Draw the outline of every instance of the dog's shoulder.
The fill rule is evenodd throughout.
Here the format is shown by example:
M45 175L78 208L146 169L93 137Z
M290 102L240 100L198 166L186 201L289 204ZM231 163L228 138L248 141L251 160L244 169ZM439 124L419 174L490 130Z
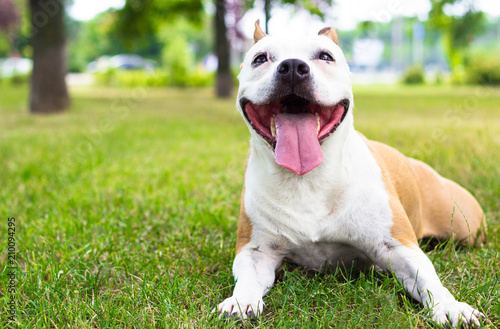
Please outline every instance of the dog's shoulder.
M366 138L364 135L358 132L359 135L366 144L372 155L381 169L383 174L389 175L386 178L390 180L395 186L398 191L403 192L399 187L403 188L402 184L407 186L408 182L412 182L415 180L416 174L412 164L412 159L407 157L399 151L392 147L386 144Z
M390 201L394 216L393 220L396 224L393 228L393 230L400 226L405 227L402 231L406 234L408 231L407 223L400 223L409 221L416 235L420 235L421 204L418 180L418 176L412 164L412 159L407 157L394 148L383 143L371 140L360 134L380 168L386 189L390 196ZM415 242L413 234L412 235L410 241ZM392 231L393 235L398 234Z

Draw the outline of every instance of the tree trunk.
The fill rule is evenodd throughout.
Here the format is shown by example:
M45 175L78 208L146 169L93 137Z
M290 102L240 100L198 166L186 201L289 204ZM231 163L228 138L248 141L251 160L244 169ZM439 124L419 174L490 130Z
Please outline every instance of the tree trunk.
M269 34L268 24L270 19L271 7L271 0L265 0L264 4L265 18L265 30L266 34Z
M30 113L51 113L64 111L69 107L70 101L66 84L65 79L67 67L65 47L66 39L64 21L64 0L29 0L29 5L31 13L31 43L33 50L33 68L31 80L30 109Z
M216 0L215 30L216 34L216 55L218 59L217 77L216 88L218 97L225 98L230 97L232 94L233 81L230 69L230 53L229 44L227 36L227 28L225 20L225 0Z

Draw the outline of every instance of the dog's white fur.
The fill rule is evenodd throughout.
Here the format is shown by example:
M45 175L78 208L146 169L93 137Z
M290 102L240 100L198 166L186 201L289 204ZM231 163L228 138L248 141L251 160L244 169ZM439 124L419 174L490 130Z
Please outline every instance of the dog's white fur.
M246 55L239 77L240 83L237 106L242 113L239 100L244 97L256 104L265 103L273 91L273 78L279 63L288 58L300 59L309 65L315 92L315 101L325 106L335 104L346 98L351 101L347 115L336 131L321 144L324 162L306 175L300 176L276 164L271 146L257 133L247 121L251 135L251 147L245 175L245 186L242 201L242 211L251 223L251 239L239 248L233 267L236 284L233 295L218 306L219 313L244 318L256 316L263 312L263 296L274 283L275 271L285 257L298 264L319 270L326 264L374 264L383 269L393 271L410 295L432 310L433 320L439 324L449 323L457 327L459 320L479 325L480 312L468 305L457 301L441 283L430 261L420 249L403 244L391 234L391 228L394 224L389 192L383 178L382 170L363 137L355 131L353 124L353 98L349 68L340 47L324 34L308 38L289 40L267 36L258 41ZM314 57L317 52L325 48L334 55L335 63L326 63ZM257 67L251 65L254 55L265 51L272 59Z

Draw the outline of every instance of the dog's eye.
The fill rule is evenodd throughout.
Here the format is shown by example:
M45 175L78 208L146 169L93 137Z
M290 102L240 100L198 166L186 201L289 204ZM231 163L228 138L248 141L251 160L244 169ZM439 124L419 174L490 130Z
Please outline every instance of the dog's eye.
M257 65L263 64L263 63L267 62L267 55L265 54L261 54L254 58L252 64Z
M334 60L332 56L328 53L324 52L321 52L318 57L318 59L329 62L334 62Z

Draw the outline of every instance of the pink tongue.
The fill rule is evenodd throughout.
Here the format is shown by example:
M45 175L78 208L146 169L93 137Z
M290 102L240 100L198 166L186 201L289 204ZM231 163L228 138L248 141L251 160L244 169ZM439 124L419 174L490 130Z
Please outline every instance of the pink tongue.
M275 118L277 140L275 150L275 162L279 165L284 167L294 172L299 175L304 175L320 164L323 160L323 154L318 140L317 125L318 125L316 116L312 114L292 114L280 113Z

